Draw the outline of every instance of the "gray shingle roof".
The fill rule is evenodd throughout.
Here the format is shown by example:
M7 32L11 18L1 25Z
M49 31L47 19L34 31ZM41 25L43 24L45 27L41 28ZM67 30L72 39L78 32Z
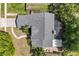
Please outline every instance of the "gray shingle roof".
M27 25L32 26L32 31L31 29L32 35L31 33L32 46L35 47L44 47L42 48L47 47L52 47L53 45L53 41L52 41L54 38L54 34L52 34L52 29L53 31L55 26L54 25L54 14L50 13L35 13L37 14L25 15L19 15L16 21L17 23L17 27L21 28L21 26Z

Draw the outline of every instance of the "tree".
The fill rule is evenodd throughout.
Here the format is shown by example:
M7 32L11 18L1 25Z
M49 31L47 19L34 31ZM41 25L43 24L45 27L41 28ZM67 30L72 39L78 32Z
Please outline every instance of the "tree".
M0 56L10 56L14 55L15 49L12 43L12 40L10 36L7 32L0 32Z
M78 47L79 42L78 44L79 38L79 29L78 31L79 27L79 21L78 20L79 18L76 18L74 15L74 13L76 13L78 9L78 5L76 4L51 4L49 5L48 6L49 12L51 12L55 14L58 20L62 20L60 21L64 22L65 26L63 34L63 39L62 37L63 41L63 44L64 50L70 50L70 51L74 50L78 50L79 52L79 45Z
M45 54L42 48L36 47L38 48L34 48L33 51L33 56L45 56Z

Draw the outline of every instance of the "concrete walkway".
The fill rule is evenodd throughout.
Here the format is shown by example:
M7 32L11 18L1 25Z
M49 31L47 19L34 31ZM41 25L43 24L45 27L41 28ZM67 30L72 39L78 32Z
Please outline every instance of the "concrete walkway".
M20 39L25 38L28 36L26 35L22 35L18 37L15 33L13 27L11 27L11 31L13 35L16 39Z

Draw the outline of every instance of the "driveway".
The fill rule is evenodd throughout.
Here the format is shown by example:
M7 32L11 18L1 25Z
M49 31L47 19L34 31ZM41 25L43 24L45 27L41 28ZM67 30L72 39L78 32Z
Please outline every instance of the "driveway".
M4 26L9 27L16 27L16 25L15 20L17 19L13 18L9 18L5 19L6 18L0 18L0 27L6 27Z

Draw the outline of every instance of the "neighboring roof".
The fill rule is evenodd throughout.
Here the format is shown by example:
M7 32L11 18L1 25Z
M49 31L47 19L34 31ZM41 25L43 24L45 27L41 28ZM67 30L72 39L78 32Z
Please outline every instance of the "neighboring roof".
M52 29L53 31L55 26L54 25L54 14L50 13L34 13L36 14L26 15L20 15L18 16L16 21L17 25L17 27L21 28L21 26L27 25L32 26L32 31L31 29L32 35L31 33L32 37L31 35L32 45L34 47L44 47L42 48L47 47L52 47L53 45L53 41L52 41L54 38L54 34L52 34Z

